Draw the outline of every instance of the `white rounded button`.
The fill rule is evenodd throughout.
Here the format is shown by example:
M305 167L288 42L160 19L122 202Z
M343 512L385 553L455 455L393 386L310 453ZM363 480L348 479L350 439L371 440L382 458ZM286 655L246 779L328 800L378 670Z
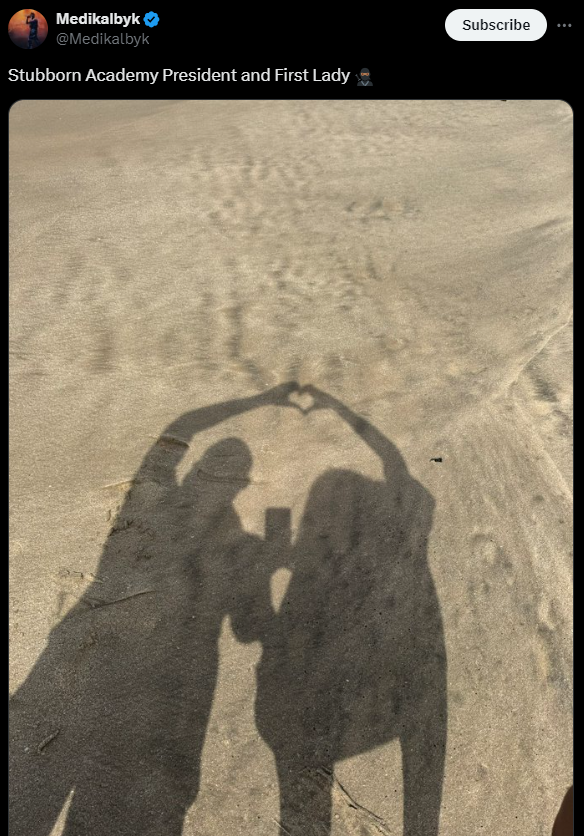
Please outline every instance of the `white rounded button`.
M458 9L451 12L446 19L445 26L448 35L453 39L459 41L532 41L537 40L543 36L547 28L547 21L544 15L537 10L531 9Z

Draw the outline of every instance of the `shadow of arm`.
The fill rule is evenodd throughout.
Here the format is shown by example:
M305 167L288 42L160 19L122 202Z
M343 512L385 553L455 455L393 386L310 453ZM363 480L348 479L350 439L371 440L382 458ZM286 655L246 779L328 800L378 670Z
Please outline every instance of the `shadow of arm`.
M318 408L329 408L335 411L363 440L382 462L384 470L385 478L399 479L400 475L407 476L407 471L404 460L393 443L388 440L377 428L363 417L354 412L341 402L332 396L319 390L315 387L304 387L315 399L315 403Z
M138 472L136 481L152 480L162 483L175 482L176 469L186 452L193 438L198 434L234 417L262 406L277 405L287 405L286 400L290 391L298 387L294 382L278 386L264 393L249 397L227 401L193 410L182 415L167 426L147 453ZM160 449L164 449L164 459L159 456Z

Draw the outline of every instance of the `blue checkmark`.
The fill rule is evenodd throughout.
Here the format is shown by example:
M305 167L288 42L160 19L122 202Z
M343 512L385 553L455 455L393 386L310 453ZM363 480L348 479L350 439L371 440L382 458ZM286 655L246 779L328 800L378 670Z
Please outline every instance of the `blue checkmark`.
M145 25L151 28L157 26L159 22L159 18L158 14L153 12L149 12L143 18Z

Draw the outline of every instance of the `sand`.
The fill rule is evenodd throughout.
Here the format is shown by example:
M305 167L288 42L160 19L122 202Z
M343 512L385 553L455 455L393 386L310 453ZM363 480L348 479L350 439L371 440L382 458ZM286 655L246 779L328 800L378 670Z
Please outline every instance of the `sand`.
M10 389L11 429L10 687L12 696L12 834L98 834L396 834L433 836L439 834L546 836L571 780L572 488L572 111L558 101L183 102L18 102L10 113ZM265 394L289 380L319 391Z

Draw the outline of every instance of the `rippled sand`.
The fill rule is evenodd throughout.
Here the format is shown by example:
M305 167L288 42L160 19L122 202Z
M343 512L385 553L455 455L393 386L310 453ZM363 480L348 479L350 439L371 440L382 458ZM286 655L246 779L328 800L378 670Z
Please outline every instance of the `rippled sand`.
M546 835L571 776L572 111L563 102L53 102L18 102L10 113L11 305L11 689L18 694L62 617L84 597L94 578L110 528L145 454L166 425L193 409L259 393L290 379L318 387L364 417L395 445L410 474L436 503L426 552L441 609L447 658L448 730L440 833ZM225 617L220 632L218 678L203 752L200 794L187 816L184 833L277 835L278 787L273 754L257 732L253 712L260 642L241 643ZM263 537L266 507L291 508L292 536L296 538L312 484L330 468L346 468L376 481L383 477L379 459L334 412L263 407L201 433L188 450L178 476L212 443L228 435L244 439L253 457L253 484L239 493L234 506L246 531ZM399 747L394 740L336 763L332 834L402 832L402 779ZM66 742L66 722L50 723L16 737L17 774L35 771L41 790ZM290 578L282 569L272 579L276 605ZM39 754L36 747L58 727L60 732Z

